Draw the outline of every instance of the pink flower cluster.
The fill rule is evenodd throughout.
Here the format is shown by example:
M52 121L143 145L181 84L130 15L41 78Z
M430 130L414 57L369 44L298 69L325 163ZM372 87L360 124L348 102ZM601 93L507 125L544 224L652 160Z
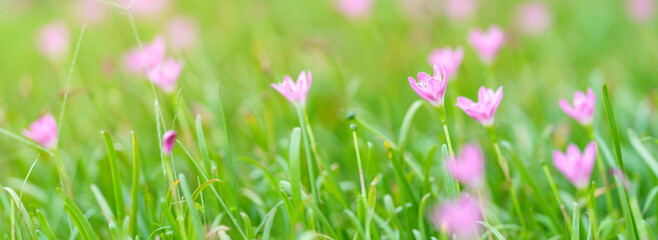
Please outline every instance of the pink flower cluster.
M142 50L134 49L124 56L124 61L127 69L135 73L143 74L164 91L170 93L175 90L179 75L182 71L184 64L171 58L166 58L166 45L164 39L160 37L156 37L151 44L144 46Z
M463 195L460 200L444 202L437 210L436 209L430 217L432 222L443 232L449 232L456 235L460 239L475 239L481 228L481 226L479 222L483 220L482 210L476 199L467 195Z
M553 151L553 164L573 185L580 189L585 188L589 185L589 181L595 161L597 147L595 142L591 141L585 148L581 154L579 148L574 144L570 144L567 148L566 153L563 153L558 150Z
M411 88L422 98L428 101L434 106L438 107L443 106L444 102L445 93L447 86L448 79L447 78L446 69L444 66L440 71L438 65L434 65L433 68L434 71L433 76L429 76L428 74L423 72L419 72L417 76L417 81L411 77L408 78Z
M47 114L34 122L30 125L29 130L25 129L23 131L23 135L35 141L41 145L49 149L54 149L57 145L58 131L57 124L54 118L51 114Z
M479 88L478 97L478 102L474 102L468 98L462 97L458 97L456 106L460 108L468 115L481 123L483 126L488 127L492 126L494 122L494 116L497 109L503 97L503 88L501 85L495 92L491 89L488 89L483 86Z

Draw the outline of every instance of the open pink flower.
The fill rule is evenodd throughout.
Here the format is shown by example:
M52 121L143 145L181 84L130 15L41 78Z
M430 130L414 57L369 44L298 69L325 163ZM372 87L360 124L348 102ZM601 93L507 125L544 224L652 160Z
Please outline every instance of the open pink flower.
M163 140L163 146L162 148L164 153L167 155L171 154L175 141L176 136L176 132L173 130L167 130L163 135L162 142Z
M177 81L180 74L183 68L183 63L170 58L164 62L154 68L150 69L149 74L149 79L158 86L165 92L170 93L176 88Z
M469 144L464 146L457 158L449 158L447 161L447 168L449 173L456 179L467 184L473 188L477 188L482 184L484 162L483 155L479 147L476 145Z
M337 0L337 7L340 13L350 18L362 18L366 16L371 12L373 5L373 0Z
M573 102L573 107L566 99L560 99L559 104L565 113L573 118L577 121L584 126L588 125L592 122L594 114L596 97L590 87L589 89L588 87L586 96L582 91L575 91Z
M494 59L505 41L505 35L502 29L496 25L492 25L485 33L479 29L472 30L469 35L469 43L474 47L481 59L485 64L490 64Z
M478 222L483 220L482 212L478 203L477 199L471 197L467 195L463 195L459 201L450 201L442 204L431 216L431 220L439 230L457 235L458 239L473 239L479 232L481 228L480 224Z
M173 49L180 50L190 48L195 46L198 40L199 32L199 24L195 19L188 17L183 16L179 16L172 19L169 23L167 31L167 35L168 41Z
M503 88L501 85L495 92L491 89L488 89L483 86L479 89L478 96L478 102L476 103L469 99L464 97L458 97L457 101L456 106L460 108L468 115L481 123L483 126L488 127L493 125L495 113L503 97Z
M432 66L436 65L441 66L445 66L447 75L451 78L457 73L462 62L463 56L463 49L460 45L453 50L453 49L449 47L445 47L442 49L437 49L433 50L428 59L428 61Z
M137 47L127 54L126 54L124 59L126 67L131 71L137 73L146 73L150 69L155 67L162 63L165 58L166 50L166 45L164 39L161 37L156 37L151 44L143 46L143 50L141 51Z
M596 151L597 147L595 142L593 140L584 148L582 155L579 149L575 144L570 144L567 148L566 154L556 150L553 153L553 165L574 185L580 189L588 187L591 174L595 161Z
M517 22L519 23L519 27L522 33L533 36L538 35L546 31L550 26L552 22L552 16L550 10L546 4L542 2L536 1L538 2L528 2L520 4L517 10Z
M48 24L41 28L38 32L35 40L36 42L37 48L41 54L51 60L61 60L68 52L70 47L70 43L69 30L65 23L61 21L57 21Z
M54 118L51 114L47 114L31 124L29 130L23 128L23 135L37 142L41 145L47 148L52 149L56 147L57 143L57 139L58 131L56 122Z
M408 78L411 88L422 98L426 100L436 107L442 106L444 103L444 99L448 81L445 67L439 68L438 64L433 66L434 73L431 78L427 73L419 72L417 76L417 81L412 77Z
M305 105L308 92L311 86L312 80L312 76L310 71L301 71L297 79L297 82L294 82L290 76L286 75L284 78L282 83L276 84L272 83L271 86L278 91L291 102L294 104L300 103L303 107Z
M463 20L471 18L475 14L477 10L478 4L477 0L447 0L444 7L446 16L454 20Z
M656 0L627 0L626 2L628 13L633 20L639 23L646 22L654 17L656 9Z

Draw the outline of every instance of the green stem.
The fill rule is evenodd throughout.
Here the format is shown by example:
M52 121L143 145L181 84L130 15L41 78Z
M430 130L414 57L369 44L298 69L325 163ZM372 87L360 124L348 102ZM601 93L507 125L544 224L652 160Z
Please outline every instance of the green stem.
M356 131L356 124L351 124L350 128L351 127L354 145L356 153L357 161L358 165L359 179L360 177L361 193L363 195L367 195L366 190L364 176L361 158L360 156L358 143Z
M545 162L542 163L542 168L545 175L549 183L549 185L553 193L560 210L564 218L565 222L569 222L570 220L569 215L566 211L566 210L565 206L560 197L559 194L557 186L554 181ZM573 231L571 225L567 224L567 229L568 227L569 232Z
M603 159L601 157L600 147L599 149L597 146L596 163L603 185L603 188L606 189L605 194L606 203L608 210L609 213L613 213L614 211L611 193L608 190L608 182L607 177L603 163ZM588 135L591 140L592 141L596 141L594 136L593 129L592 125L589 125L585 128L587 129Z
M589 213L589 220L591 224L591 230L594 240L599 240L600 238L598 231L598 219L596 209L596 198L595 194L596 186L596 182L592 182L591 186L587 195L587 205Z
M436 107L441 119L441 121L445 135L446 141L448 148L450 156L453 157L455 156L452 146L449 131L447 124L446 111L444 106L438 106L440 107Z
M317 205L319 202L319 196L317 190L316 184L315 183L316 179L314 169L313 159L312 157L309 137L308 132L306 126L307 126L305 117L304 116L304 106L298 104L294 104L297 110L298 116L300 123L300 127L302 131L302 135L304 144L306 158L309 175L309 182L310 182L313 200Z
M526 228L524 219L518 199L514 185L510 177L509 172L507 161L502 153L495 131L494 127L492 126L486 128L493 142L494 146L497 156L498 162L504 174L507 183L510 187L510 192L514 207L517 215L522 226L522 235L525 235Z

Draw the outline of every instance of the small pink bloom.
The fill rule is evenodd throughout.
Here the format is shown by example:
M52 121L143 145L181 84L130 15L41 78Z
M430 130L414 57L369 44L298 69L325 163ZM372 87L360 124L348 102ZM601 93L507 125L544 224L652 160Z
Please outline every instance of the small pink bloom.
M175 141L176 136L176 132L173 130L167 130L163 135L163 147L162 147L165 154L167 155L171 154Z
M37 48L41 54L48 58L52 60L59 60L66 55L69 51L70 45L69 30L65 23L61 21L58 21L47 24L38 31L36 38L36 42Z
M517 20L519 24L520 30L524 33L528 35L538 35L546 31L550 26L552 22L552 16L549 8L542 2L527 2L519 5L517 9Z
M450 19L457 20L463 20L471 18L475 14L477 10L478 5L477 0L447 0L445 2L446 6L444 7L445 13Z
M463 57L463 49L460 45L453 50L449 47L445 47L442 49L437 49L433 50L428 59L429 64L433 66L436 65L441 66L445 66L447 75L451 78L457 73L461 64Z
M134 49L124 56L124 62L127 68L131 71L137 73L146 73L148 69L154 68L155 67L162 63L165 58L166 51L166 47L164 39L160 37L156 37L150 45L143 46L143 50L141 52L138 47Z
M505 41L505 35L502 29L496 25L494 25L489 28L487 32L483 32L478 29L472 30L469 35L469 42L475 49L483 62L489 65L494 59Z
M310 71L306 72L302 70L297 79L297 83L293 82L292 78L286 75L284 78L282 83L276 84L272 83L271 86L281 93L285 97L294 104L299 103L303 106L305 105L308 92L311 86L312 80L312 76Z
M566 155L558 150L553 151L553 165L574 185L580 189L588 187L591 174L595 161L596 151L597 147L595 142L593 140L584 148L582 155L579 149L575 144L570 144L567 148Z
M431 220L439 230L457 235L458 239L473 239L479 232L481 228L480 224L478 222L483 220L482 212L478 203L477 199L471 197L467 195L463 195L459 201L450 201L443 204L431 215Z
M501 85L495 92L491 89L488 89L483 86L479 89L478 96L478 102L476 103L469 99L464 97L458 97L457 101L456 106L460 108L468 115L481 123L483 126L488 127L493 125L495 113L503 97L503 88Z
M573 118L577 121L584 126L588 125L592 122L594 114L596 97L590 87L587 90L587 96L583 92L577 91L574 95L573 108L568 101L564 99L560 99L559 104L565 113Z
M430 77L427 73L419 72L417 76L418 80L417 82L412 76L408 78L411 88L422 98L428 101L434 106L438 107L444 104L445 93L447 86L448 79L447 81L446 67L442 67L440 72L438 65L433 65L433 77Z
M58 131L56 122L54 118L51 114L47 114L31 124L29 129L31 130L23 129L23 135L37 142L41 145L47 148L52 149L56 147L57 143Z
M337 0L337 5L339 12L347 17L352 18L362 18L366 16L371 12L373 5L373 0Z
M106 12L107 12L106 8L103 4L96 2L92 0L78 0L74 7L77 17L79 21L84 22L88 24L95 24L100 22L104 20L106 16Z
M194 19L187 17L182 16L178 16L173 19L169 22L167 33L167 37L170 44L172 48L178 50L187 49L192 47L197 44L199 33L199 26L198 22Z
M177 81L180 74L183 68L184 64L173 59L169 58L164 62L154 68L150 69L149 74L149 79L158 86L165 92L169 93L173 92L176 87Z
M626 2L628 13L633 20L639 23L646 22L654 17L656 8L656 0L627 0Z
M447 168L450 174L456 179L467 184L473 188L477 188L482 184L484 162L483 155L480 149L477 145L469 145L464 146L457 158L452 158L448 159L447 164Z
M170 0L124 0L122 6L123 7L130 10L133 14L139 17L148 18L154 18L160 15L165 11L166 11L170 4Z

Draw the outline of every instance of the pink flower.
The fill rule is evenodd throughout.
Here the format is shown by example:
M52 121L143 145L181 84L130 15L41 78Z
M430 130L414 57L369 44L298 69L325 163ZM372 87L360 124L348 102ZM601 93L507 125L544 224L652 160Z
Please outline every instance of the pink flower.
M477 10L478 5L477 0L448 0L444 3L447 5L443 8L445 9L445 13L450 19L457 20L463 20L471 18Z
M124 61L127 68L133 72L138 73L146 73L148 69L154 68L155 67L162 63L165 58L166 51L166 47L164 39L160 37L156 37L150 45L143 46L143 50L141 52L138 47L134 49L124 57Z
M61 21L58 21L47 24L38 31L35 41L36 40L37 49L38 49L40 53L51 60L60 60L69 52L70 42L69 34L69 30L65 23Z
M175 144L176 132L173 130L167 130L163 135L163 144L162 148L165 154L167 155L171 154L173 148L174 142Z
M173 19L169 22L167 33L167 37L170 44L173 49L180 50L190 48L197 44L199 33L199 26L198 22L194 19L187 17L182 16L178 16Z
M169 58L164 62L154 68L150 69L149 74L149 79L158 86L165 92L170 93L175 89L177 82L179 76L182 70L184 64L173 59Z
M434 106L438 107L444 105L444 99L448 81L445 67L443 67L439 73L439 66L435 65L433 67L433 77L430 77L427 73L419 72L417 76L418 80L417 82L412 76L408 78L411 88L422 98L428 101Z
M160 15L165 11L166 11L170 4L170 0L123 0L122 8L123 7L130 10L134 15L145 18L154 18Z
M463 195L459 201L450 201L443 204L431 216L431 220L437 228L444 232L448 231L453 234L457 235L458 239L473 239L479 232L481 227L478 222L483 220L482 212L478 203L477 200L467 195Z
M358 18L362 18L366 16L371 12L373 5L373 0L337 0L338 11L342 14L349 18L357 19Z
M78 20L90 24L95 24L103 21L106 16L106 8L103 4L96 2L92 0L78 0L74 7Z
M595 160L597 144L592 140L585 148L581 156L579 148L574 144L570 144L567 148L566 155L558 150L553 151L553 165L574 185L580 189L587 187L589 185L589 181Z
M468 115L481 123L483 126L488 127L493 125L495 113L503 97L503 87L501 86L497 89L495 93L492 89L488 89L483 86L479 89L478 96L478 102L476 103L469 99L464 97L458 97L457 101L456 106L460 108Z
M559 104L565 113L573 118L577 121L584 126L588 125L592 122L594 114L596 97L590 87L587 90L587 96L583 92L577 91L574 95L573 108L568 101L564 99L560 99Z
M445 47L442 49L437 49L433 50L428 59L428 62L432 65L445 66L447 75L451 78L457 73L461 64L463 57L463 49L460 45L453 50L449 47Z
M272 83L271 86L278 91L291 102L294 104L300 103L303 107L305 105L308 92L311 86L312 80L312 76L310 71L306 72L302 70L297 79L297 83L293 82L292 78L286 75L284 78L282 83L276 84Z
M54 118L51 114L47 114L31 124L29 129L31 130L23 129L23 135L37 142L41 145L47 148L52 149L56 147L57 143L58 131L56 122Z
M495 25L489 28L487 32L483 32L478 29L472 30L469 35L469 43L474 47L481 59L485 64L490 64L494 59L505 41L505 35L502 29Z
M549 8L542 2L527 2L519 5L517 9L517 21L522 32L528 35L538 35L546 31L550 26L552 22L552 16Z
M635 21L639 23L646 22L654 17L656 8L655 0L627 0L626 3L629 15Z
M482 182L484 161L482 152L478 146L469 144L464 146L457 158L449 158L447 162L447 168L450 174L456 179L467 184L473 188L478 188Z

